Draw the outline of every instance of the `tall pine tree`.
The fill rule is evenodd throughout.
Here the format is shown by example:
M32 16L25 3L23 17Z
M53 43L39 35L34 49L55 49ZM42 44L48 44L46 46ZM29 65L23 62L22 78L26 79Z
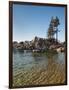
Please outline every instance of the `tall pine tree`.
M50 23L48 30L48 39L52 40L53 39L55 34L56 34L56 43L58 40L58 25L60 24L59 21L58 17L56 15L56 18L53 18L52 16Z

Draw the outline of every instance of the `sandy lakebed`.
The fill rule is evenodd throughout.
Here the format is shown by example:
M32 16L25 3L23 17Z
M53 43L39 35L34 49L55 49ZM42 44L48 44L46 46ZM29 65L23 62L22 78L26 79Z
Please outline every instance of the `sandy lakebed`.
M55 55L54 55L49 58L46 56L41 55L39 56L33 56L31 52L24 53L22 52L17 52L13 53L13 87L28 86L35 85L33 86L42 85L57 84L64 84L65 82L65 76L66 78L65 74L66 76L65 71L66 73L65 69L66 71L65 64L65 54L63 53L59 53Z

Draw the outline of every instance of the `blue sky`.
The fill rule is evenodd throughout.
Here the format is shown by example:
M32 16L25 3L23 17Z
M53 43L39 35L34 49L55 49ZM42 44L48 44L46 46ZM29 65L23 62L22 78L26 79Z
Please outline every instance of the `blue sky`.
M47 33L50 21L52 16L56 17L56 16L58 17L60 21L60 26L59 24L58 29L61 31L58 33L59 37L58 39L61 41L64 41L65 39L65 16L64 7L60 7L44 6L40 6L26 5L22 5L14 4L13 7L13 41L22 41L29 40L29 41L31 40L36 36L40 37L45 38L47 37Z

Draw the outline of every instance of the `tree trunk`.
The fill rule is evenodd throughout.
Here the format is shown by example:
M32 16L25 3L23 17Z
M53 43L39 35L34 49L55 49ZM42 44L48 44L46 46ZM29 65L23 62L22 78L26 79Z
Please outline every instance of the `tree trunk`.
M58 41L58 28L56 31L56 45Z

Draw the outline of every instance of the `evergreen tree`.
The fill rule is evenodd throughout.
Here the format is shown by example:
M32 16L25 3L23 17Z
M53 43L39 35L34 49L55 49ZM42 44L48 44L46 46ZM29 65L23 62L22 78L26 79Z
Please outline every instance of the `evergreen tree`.
M51 41L53 39L55 34L56 34L56 43L58 40L58 25L60 24L59 21L58 17L56 15L56 18L53 18L52 16L50 23L48 30L48 37Z

